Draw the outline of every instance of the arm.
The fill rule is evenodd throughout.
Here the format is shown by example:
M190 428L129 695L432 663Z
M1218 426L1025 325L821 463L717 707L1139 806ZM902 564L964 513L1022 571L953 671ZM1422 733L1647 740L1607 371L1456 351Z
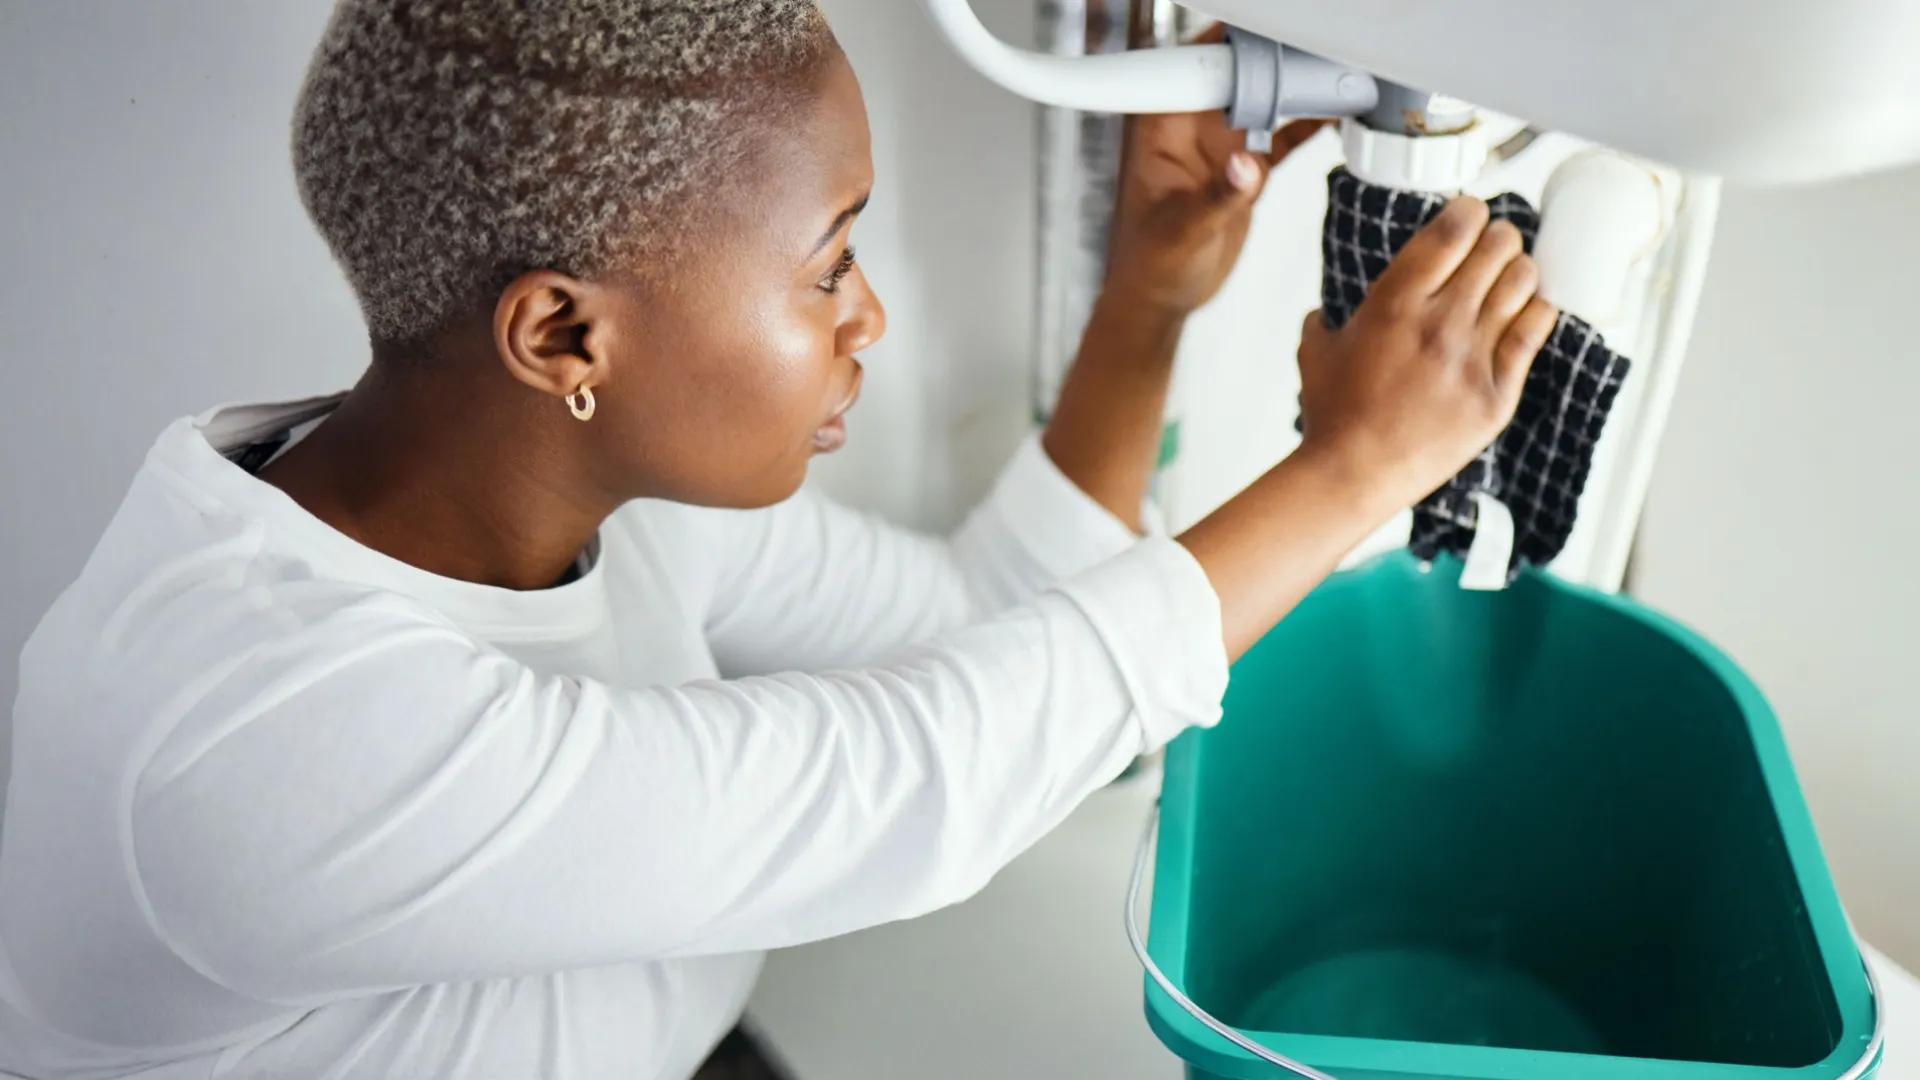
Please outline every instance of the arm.
M1297 122L1276 133L1272 153L1257 156L1238 149L1245 136L1230 129L1219 113L1135 117L1130 118L1106 277L1043 439L1048 455L1079 488L1136 531L1158 455L1165 403L1178 345L1187 318L1219 290L1243 248L1253 208L1269 172L1321 128L1318 122Z
M1047 454L1073 483L1134 531L1141 530L1140 509L1146 499L1162 436L1163 415L1177 347L1187 317L1181 312L1129 303L1117 293L1103 292L1096 304L1043 439Z
M155 931L189 963L219 983L265 999L297 1003L336 993L547 972L646 959L782 947L926 912L966 897L1144 749L1215 717L1225 678L1214 595L1192 557L1170 540L1151 540L1006 615L915 648L885 667L631 691L536 672L473 642L427 613L380 597L349 604L307 588L274 609L307 605L313 621L293 633L272 633L181 706L186 715L137 777L130 832L132 865ZM237 595L235 616L258 609Z
M881 666L833 675L794 675L633 691L533 672L393 597L344 598L306 582L266 606L256 590L235 594L215 617L306 616L291 632L265 624L252 651L208 659L168 706L179 721L135 778L128 835L131 876L157 935L214 981L265 999L300 1003L336 994L794 944L928 911L967 896L1138 753L1217 716L1227 659L1269 628L1387 508L1431 488L1476 452L1509 415L1528 362L1554 324L1510 229L1485 231L1485 205L1463 200L1414 241L1341 332L1310 331L1301 354L1308 443L1180 540L1149 539L995 620L955 631Z
M706 635L722 673L731 676L870 665L905 647L1028 602L1042 590L1132 548L1139 536L1065 477L1034 440L1022 445L989 494L950 538L923 536L806 491L771 509L751 511L687 511L700 517L719 566L707 612Z
M1297 452L1179 538L1202 565L1222 599L1226 650L1235 659L1270 629L1375 525L1434 490L1497 436L1515 413L1528 369L1552 330L1558 315L1535 294L1538 274L1515 229L1505 221L1489 227L1486 204L1466 197L1455 201L1408 243L1345 328L1330 332L1317 312L1306 318L1299 355L1305 435Z
M1316 311L1304 323L1299 357L1306 433L1296 452L1179 538L1203 568L1221 600L1226 653L1235 660L1298 603L1377 524L1429 494L1496 437L1514 415L1530 364L1546 342L1558 316L1536 293L1538 274L1515 229L1504 221L1490 227L1484 202L1458 198L1405 247L1351 321L1339 333L1329 331ZM1087 367L1065 434L1049 431L1049 444L1092 445L1098 438L1102 408L1119 418L1117 440L1144 430L1146 394L1135 394L1136 409L1126 408L1124 366L1094 374L1084 354L1074 374ZM1139 472L1080 464L1086 485L1117 511L1146 481ZM1148 333L1134 337L1135 358L1162 357L1176 333L1147 323ZM1089 329L1088 342L1103 340L1096 332L1122 327L1126 317L1111 310L1103 327ZM1289 148L1312 133L1297 129L1280 144ZM1128 305L1135 317L1170 305ZM1215 208L1233 201L1214 186Z

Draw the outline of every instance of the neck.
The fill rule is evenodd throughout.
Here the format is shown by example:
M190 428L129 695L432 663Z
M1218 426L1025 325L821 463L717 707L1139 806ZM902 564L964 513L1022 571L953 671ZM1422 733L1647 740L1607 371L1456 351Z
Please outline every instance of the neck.
M468 365L432 365L432 370L410 371L377 361L331 416L309 436L262 471L260 478L284 491L310 513L361 544L419 568L449 578L519 590L546 588L561 580L619 501L587 490L579 471L567 468L566 410L512 384L503 374L458 373Z

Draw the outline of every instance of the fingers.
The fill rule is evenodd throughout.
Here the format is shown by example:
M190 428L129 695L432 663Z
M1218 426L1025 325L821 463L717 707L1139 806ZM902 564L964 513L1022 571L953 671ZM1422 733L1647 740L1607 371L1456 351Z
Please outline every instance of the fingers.
M1253 155L1241 151L1231 156L1223 167L1198 189L1172 193L1164 196L1152 212L1156 228L1168 234L1198 238L1209 237L1227 221L1242 213L1257 197L1265 181L1265 172Z
M1502 329L1512 322L1534 297L1538 289L1540 277L1537 265L1531 257L1522 254L1508 262L1487 293L1480 310L1480 320L1483 328Z
M1391 293L1412 293L1423 298L1439 292L1473 251L1489 219L1488 204L1476 198L1463 196L1453 200L1403 247L1375 285Z
M1520 232L1510 221L1494 221L1482 231L1477 242L1446 284L1444 291L1472 312L1480 311L1489 298L1489 293L1516 260L1525 258L1524 245Z
M1243 211L1259 194L1265 182L1267 173L1257 156L1243 150L1229 154L1225 162L1190 202L1198 202L1199 206L1184 206L1181 212L1190 214L1197 210L1202 214L1211 213L1217 216L1224 216Z
M1492 359L1494 383L1506 401L1517 402L1528 372L1535 358L1544 348L1558 323L1559 313L1543 299L1536 296L1528 301L1518 316L1513 319L1496 345Z

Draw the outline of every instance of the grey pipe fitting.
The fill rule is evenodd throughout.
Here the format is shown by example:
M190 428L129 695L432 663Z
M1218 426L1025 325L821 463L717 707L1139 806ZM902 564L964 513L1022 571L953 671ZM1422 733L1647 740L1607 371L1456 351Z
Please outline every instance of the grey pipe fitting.
M1271 150L1271 134L1285 119L1364 116L1375 111L1380 103L1380 86L1370 74L1281 44L1237 27L1229 27L1226 38L1234 59L1234 95L1226 110L1230 126L1247 132L1248 149L1260 152Z
M1412 137L1454 134L1471 125L1474 115L1472 108L1428 92L1377 79L1378 99L1376 106L1360 118L1366 126L1376 131Z

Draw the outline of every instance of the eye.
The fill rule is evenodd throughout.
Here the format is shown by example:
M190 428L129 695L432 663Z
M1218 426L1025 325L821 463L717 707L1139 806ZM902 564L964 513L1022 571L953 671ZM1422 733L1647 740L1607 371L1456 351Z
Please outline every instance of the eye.
M850 246L845 249L829 275L820 282L820 287L829 294L837 293L841 284L855 267L856 251Z

